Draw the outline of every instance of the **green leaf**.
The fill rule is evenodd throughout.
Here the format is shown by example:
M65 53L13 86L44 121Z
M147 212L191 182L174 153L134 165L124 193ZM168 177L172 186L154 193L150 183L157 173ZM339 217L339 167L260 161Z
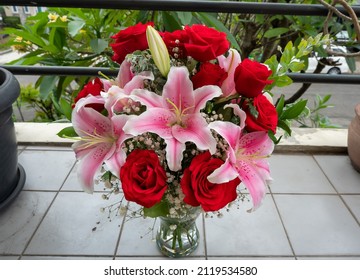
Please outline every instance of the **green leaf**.
M294 61L289 64L289 69L293 72L299 72L304 69L305 69L305 64L302 62L300 62Z
M282 87L290 85L293 82L291 78L285 75L281 76L279 76L275 78L275 82L274 84L279 87Z
M268 134L269 138L273 141L275 145L279 143L282 137L281 135L279 138L280 139L277 139L274 133L270 130L269 129Z
M63 28L52 28L50 32L49 37L50 44L54 45L56 48L57 49L56 52L61 51L66 43L66 36L65 32Z
M356 62L354 58L355 57L345 57L345 58L350 70L352 73L356 71Z
M177 12L177 15L181 23L181 24L185 25L189 25L191 23L192 19L192 13L190 12Z
M282 94L278 102L277 101L276 110L278 114L278 116L282 116L280 115L282 114L284 105L285 99L284 95Z
M40 85L40 97L42 100L46 100L49 97L53 90L57 81L58 81L58 77L56 76L44 76Z
M284 121L279 119L278 122L277 126L282 129L283 129L290 137L292 132L291 129L288 124Z
M264 35L265 38L271 38L276 37L285 33L289 31L289 28L281 27L277 27L279 28L273 28L266 31Z
M176 30L182 29L181 23L177 17L177 14L174 12L167 12L163 11L162 14L164 25L166 31L172 32Z
M66 100L63 98L60 99L60 104L62 112L68 120L71 120L72 110L71 104Z
M154 218L161 216L166 216L168 213L168 206L166 202L162 201L149 208L143 208L144 214L144 216Z
M277 60L277 59L276 55L274 55L272 56L263 63L265 64L269 67L273 74L277 72L279 64Z
M300 100L295 103L285 107L281 116L279 117L283 120L290 119L294 119L300 115L303 111L306 106L307 102L307 100Z
M22 30L13 28L7 28L6 31L9 34L11 34L22 37L24 41L29 41L39 46L39 47L43 47L46 46L45 42L43 41L41 37L31 33L26 30Z
M96 38L97 39L92 39L90 42L90 46L95 53L99 54L103 52L107 47L108 46L108 42L107 41L102 39Z
M63 129L59 132L57 134L59 137L64 138L72 137L76 137L78 136L73 127L71 126L69 127L67 127Z
M73 37L77 35L82 28L84 27L85 23L85 21L79 20L74 20L76 21L71 21L68 25L68 30L69 34Z

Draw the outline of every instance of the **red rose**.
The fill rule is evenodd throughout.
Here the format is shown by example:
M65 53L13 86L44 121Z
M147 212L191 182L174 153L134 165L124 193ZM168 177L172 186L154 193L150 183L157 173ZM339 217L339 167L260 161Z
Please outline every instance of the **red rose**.
M201 64L199 72L196 73L191 79L193 83L194 89L199 88L206 85L216 85L220 87L225 79L227 78L227 72L217 64L213 64L209 62L204 62L206 63Z
M133 26L127 28L119 32L110 38L115 39L115 43L110 44L114 52L112 59L120 64L123 62L127 54L131 53L137 50L144 50L148 48L148 43L146 37L146 29L148 25L155 25L151 22L145 24L139 23Z
M226 37L226 33L217 31L216 29L207 27L199 24L195 24L190 27L186 25L185 30L189 38L189 42L184 44L188 55L198 61L202 62L209 61L225 53L229 48L230 44Z
M189 167L185 169L184 174L181 180L181 187L185 195L184 202L192 206L197 206L201 205L204 211L217 211L236 199L237 195L236 188L240 183L240 179L237 178L227 183L218 184L210 183L207 178L210 174L225 162L218 158L212 158L210 152L206 152L195 156Z
M96 96L100 95L100 92L103 91L103 84L99 78L95 78L95 79L88 82L78 94L75 98L73 108L77 102L82 98L86 97L90 94L91 95ZM90 107L94 109L99 112L100 112L104 109L104 105L102 104L88 104L90 105L86 105L86 107Z
M251 98L255 97L261 94L265 86L272 83L272 80L267 80L272 73L272 71L268 69L265 65L255 61L248 59L244 59L237 67L234 74L234 79L236 91L240 94L246 97Z
M160 164L157 154L151 150L142 150L138 149L131 152L128 156L125 163L120 170L120 177L125 198L129 201L135 202L147 208L149 208L160 202L167 188L167 179L165 171Z
M189 39L188 35L187 34L184 30L177 30L173 32L164 32L160 33L164 42L167 47L169 53L172 57L177 58L185 58L187 57L187 53L185 47L185 43L188 43Z
M247 116L245 122L247 131L251 132L254 131L266 131L271 130L274 134L276 131L278 121L278 117L276 109L274 105L262 94L253 99L253 105L256 109L258 113L257 118L251 114L250 109L247 103L245 101L243 108Z

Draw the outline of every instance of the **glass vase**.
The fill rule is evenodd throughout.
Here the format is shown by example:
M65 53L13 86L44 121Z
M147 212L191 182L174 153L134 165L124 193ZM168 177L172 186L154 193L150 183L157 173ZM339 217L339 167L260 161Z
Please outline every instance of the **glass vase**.
M177 258L184 257L189 255L196 250L199 244L200 236L199 231L196 225L196 220L200 213L200 209L196 208L194 210L190 211L190 213L184 216L179 218L163 217L159 217L160 221L160 225L157 233L156 238L157 245L163 255L173 258Z

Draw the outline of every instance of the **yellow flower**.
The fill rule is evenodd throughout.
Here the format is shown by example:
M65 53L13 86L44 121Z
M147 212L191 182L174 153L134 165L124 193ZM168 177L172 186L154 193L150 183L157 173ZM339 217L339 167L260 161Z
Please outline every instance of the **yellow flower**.
M67 16L65 15L61 17L60 16L60 20L63 22L67 22L68 20Z
M161 73L166 78L170 70L170 59L168 51L166 46L160 35L151 25L147 26L146 35L147 40L151 54L153 58L155 64L158 68Z
M23 38L19 36L17 36L14 40L14 42L22 42Z
M53 14L51 12L48 16L49 22L56 22L56 20L57 20L59 16L57 14Z

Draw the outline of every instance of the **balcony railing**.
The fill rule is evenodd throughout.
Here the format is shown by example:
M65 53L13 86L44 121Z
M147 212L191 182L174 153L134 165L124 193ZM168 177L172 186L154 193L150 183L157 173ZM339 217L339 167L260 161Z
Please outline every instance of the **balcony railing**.
M243 14L274 14L289 15L312 16L321 16L325 17L328 13L328 9L322 5L293 4L281 3L258 3L227 1L175 0L100 0L88 0L84 1L76 0L35 0L31 1L21 0L0 0L1 5L31 6L54 7L98 8L140 10L175 11L210 12L227 12ZM106 68L69 67L59 66L54 67L46 66L25 66L1 65L16 75L50 75L65 76L69 75L76 76L93 76L98 75L99 71L107 75L116 75L119 70ZM350 84L360 84L360 75L341 74L343 75L289 73L289 77L295 82L300 83L327 83ZM356 14L360 16L360 6L354 6L353 9ZM346 10L340 7L339 11L346 14Z

